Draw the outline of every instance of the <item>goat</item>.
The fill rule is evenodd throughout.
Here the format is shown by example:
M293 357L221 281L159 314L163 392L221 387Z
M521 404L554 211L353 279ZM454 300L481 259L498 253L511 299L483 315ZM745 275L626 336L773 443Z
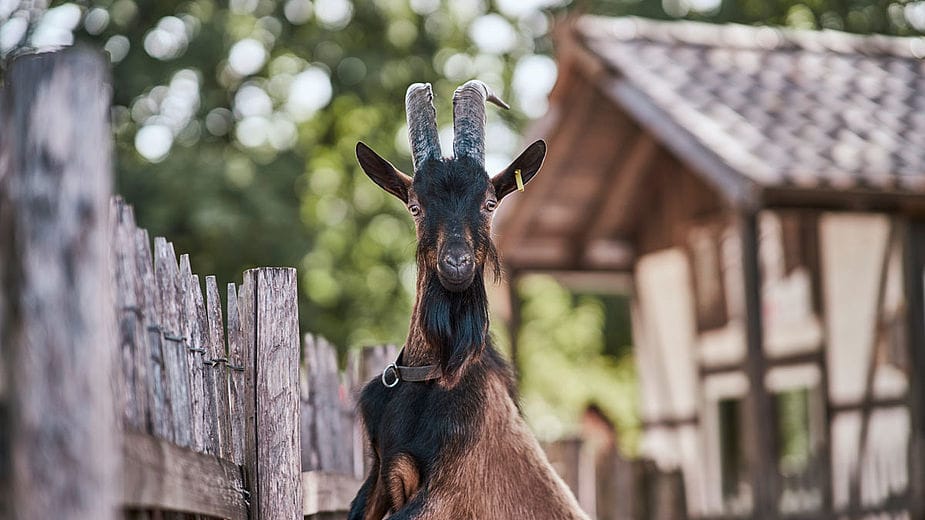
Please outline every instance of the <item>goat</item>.
M360 141L355 150L362 169L378 185L407 205L415 224L417 237L417 291L407 341L398 359L362 390L358 404L370 445L373 465L351 506L349 520L414 519L587 519L568 488L556 474L520 414L512 369L493 346L488 333L489 319L484 276L486 268L496 278L500 276L500 259L491 238L491 219L500 200L536 175L545 157L546 145L541 139L528 146L508 167L490 179L484 165L485 109L487 100L508 109L481 81L470 81L456 89L453 100L454 126L453 158L441 157L431 85L412 84L405 95L414 177L404 174Z

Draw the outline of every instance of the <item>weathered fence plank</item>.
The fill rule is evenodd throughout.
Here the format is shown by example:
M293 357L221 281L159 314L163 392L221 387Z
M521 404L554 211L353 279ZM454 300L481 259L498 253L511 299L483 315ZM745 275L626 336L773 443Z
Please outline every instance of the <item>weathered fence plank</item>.
M244 487L240 468L231 462L175 445L169 442L136 432L126 432L123 442L124 471L121 500L124 507L138 509L166 509L232 519L246 519L248 514L243 492Z
M242 333L239 312L238 297L235 284L229 283L227 287L227 315L229 370L229 387L231 411L231 423L232 447L231 460L239 464L244 464L245 427L245 410L244 401L245 397L244 352L244 339Z
M210 356L209 370L213 372L213 390L215 397L215 413L218 420L219 456L229 459L231 458L231 432L227 369L227 357L221 304L219 292L215 276L206 276L206 298L210 340L208 352Z
M193 287L194 280L188 254L183 254L180 258L180 266L179 283L181 316L180 320L181 332L187 343L186 347L190 395L190 408L192 419L192 447L200 452L204 452L206 443L205 428L205 394L203 384L203 346L201 332L201 325L198 319L194 291L198 291L199 287Z
M12 403L1 429L7 430L0 462L0 494L11 518L34 518L115 519L117 447L112 384L113 378L114 314L99 310L112 308L108 220L112 149L109 122L109 63L99 54L79 47L60 52L21 56L4 73L0 143L0 267L0 356L4 357L6 396Z
M157 319L158 313L157 309L158 301L153 269L153 259L147 230L139 228L135 234L137 279L140 283L144 296L142 309L147 335L147 357L139 360L147 365L148 381L147 389L150 417L150 428L149 432L162 439L174 439L173 426L162 346L161 329Z
M193 328L196 343L202 351L203 403L203 438L205 453L217 455L220 451L219 429L215 394L214 389L214 372L207 363L210 358L210 340L208 317L199 277L193 274L191 291L194 314L193 318L196 325Z
M250 476L254 481L250 487L256 492L252 499L253 517L260 520L298 518L302 510L300 467L298 371L299 359L296 274L294 269L264 268L245 271L241 312L246 348L245 371L248 394L245 400L247 423L247 465Z
M123 388L121 395L123 400L121 414L125 425L143 431L147 424L146 366L138 361L145 358L145 334L142 307L143 291L141 291L136 276L136 254L134 238L137 231L132 208L120 198L114 198L110 209L114 222L112 252L113 270L118 326L119 349Z
M178 266L173 244L168 242L162 237L155 237L155 274L160 303L158 307L162 341L162 348L172 420L174 424L174 440L178 445L186 447L191 445L192 437L189 379L185 346L185 340L180 331L180 311L178 307Z

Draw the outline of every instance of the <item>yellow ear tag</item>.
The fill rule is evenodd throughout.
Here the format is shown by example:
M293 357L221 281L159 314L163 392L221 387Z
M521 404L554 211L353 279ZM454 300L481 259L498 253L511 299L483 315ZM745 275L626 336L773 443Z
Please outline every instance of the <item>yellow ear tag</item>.
M524 190L524 185L520 169L516 169L514 173L515 177L515 179L518 191L523 192Z

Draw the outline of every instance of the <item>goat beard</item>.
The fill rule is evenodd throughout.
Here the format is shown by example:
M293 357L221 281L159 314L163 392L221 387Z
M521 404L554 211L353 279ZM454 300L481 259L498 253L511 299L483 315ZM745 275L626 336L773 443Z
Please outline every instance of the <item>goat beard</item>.
M450 292L443 287L436 276L428 276L423 288L424 293L420 303L422 312L420 322L427 343L438 351L447 386L454 387L462 376L465 368L479 357L485 349L489 324L488 305L483 273L480 267L470 287L460 292Z

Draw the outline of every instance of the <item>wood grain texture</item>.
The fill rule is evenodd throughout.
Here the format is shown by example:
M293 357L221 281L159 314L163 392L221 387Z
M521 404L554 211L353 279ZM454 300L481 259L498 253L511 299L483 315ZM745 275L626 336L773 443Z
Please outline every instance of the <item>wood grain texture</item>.
M303 341L303 361L300 380L301 430L305 437L301 439L301 465L303 470L322 470L350 475L354 472L353 441L354 406L349 400L346 389L341 386L341 376L338 370L336 350L326 339L308 334Z
M243 484L241 468L233 463L213 456L200 453L142 433L129 431L124 435L122 452L125 464L122 486L122 503L124 507L138 509L152 509L201 514L215 517L246 520L248 512L243 493Z
M230 422L231 426L231 460L238 464L244 464L245 424L245 411L244 407L245 391L244 358L244 339L242 334L237 291L234 283L228 283L227 288L227 308L229 393L231 412Z
M909 332L907 343L912 373L922 375L925 371L925 349L920 348L925 344L925 296L922 276L925 271L925 222L918 220L911 220L907 223L904 235L904 291L907 303L906 324ZM912 436L909 447L910 473L909 489L914 490L925 490L925 384L921 377L912 377L910 381L909 403L912 422ZM910 497L910 517L915 518L925 517L925 492L911 492Z
M204 350L203 355L203 369L202 373L203 383L203 440L205 453L216 454L220 453L220 444L218 420L216 412L216 399L214 389L214 372L207 362L211 358L209 352L210 339L208 317L204 298L198 275L193 275L193 289L192 296L194 312L194 343Z
M136 250L136 263L137 277L140 282L144 296L142 309L145 325L146 334L147 356L140 360L145 363L148 376L147 390L149 407L149 432L162 439L174 439L165 363L162 348L162 339L157 309L158 303L156 284L154 277L153 262L147 230L139 228L135 234Z
M749 470L754 502L753 516L757 520L779 518L777 507L780 491L780 477L775 461L774 432L767 427L768 418L773 416L773 403L765 383L767 372L763 340L761 289L761 265L759 257L759 246L757 214L743 212L739 218L738 226L740 235L746 322L746 343L747 347L746 370L749 380L749 389L746 401L748 405L744 440L749 460Z
M110 82L107 61L98 53L79 47L56 52L19 56L4 71L0 141L0 340L8 398L13 404L4 418L0 467L0 501L7 509L0 516L29 519L60 518L64 511L69 519L115 519L117 448L112 382L115 320L112 311L108 215L112 176L112 149L109 122Z
M116 396L121 399L121 417L126 426L141 430L146 429L147 415L146 366L143 362L146 345L142 302L145 295L137 277L135 237L137 230L132 207L128 205L120 198L116 197L112 201L110 210L113 223L112 263L115 294L119 364L123 391Z
M206 276L206 299L210 342L208 352L211 361L206 368L213 373L212 381L215 400L213 413L217 416L218 428L219 450L218 455L227 459L231 459L231 434L229 397L227 367L227 358L223 319L219 292L215 276Z
M349 511L350 504L362 483L360 480L342 474L322 471L306 471L301 474L301 478L303 494L303 500L302 515L307 516L322 513L336 513Z
M176 257L172 243L167 242L163 237L155 237L155 274L160 305L158 306L162 340L162 349L165 365L167 385L170 401L171 418L174 424L174 442L181 446L187 447L191 445L192 437L192 416L190 400L189 380L185 344L185 340L180 331L179 286L179 275Z
M244 298L241 310L246 340L251 351L247 353L246 370L248 394L246 400L248 427L247 443L248 467L253 482L250 488L257 492L252 502L254 518L261 519L298 518L302 507L299 455L299 406L298 383L299 349L296 274L294 269L276 268L263 268L246 271L244 277Z
M256 393L254 389L256 361L256 275L245 271L238 298L241 334L244 356L245 377L244 412L244 423L245 451L244 455L246 488L252 493L251 512L251 519L257 519L257 493L258 469L257 440L257 423L256 416L257 412Z
M202 326L198 318L196 303L194 292L199 291L198 280L193 277L189 256L185 254L180 257L180 267L179 282L181 311L180 316L180 323L181 333L186 339L187 364L189 381L191 414L192 418L192 434L191 445L196 451L204 452L206 443L205 426L205 394L203 384L203 359Z

